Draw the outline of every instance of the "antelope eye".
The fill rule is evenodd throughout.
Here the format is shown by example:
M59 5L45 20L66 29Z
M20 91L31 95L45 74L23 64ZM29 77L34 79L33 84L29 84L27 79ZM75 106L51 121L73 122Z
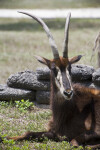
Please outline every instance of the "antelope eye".
M55 68L53 68L53 71L55 75L56 77L58 73L58 70Z
M71 74L71 64L69 64L67 69L68 69L70 76Z

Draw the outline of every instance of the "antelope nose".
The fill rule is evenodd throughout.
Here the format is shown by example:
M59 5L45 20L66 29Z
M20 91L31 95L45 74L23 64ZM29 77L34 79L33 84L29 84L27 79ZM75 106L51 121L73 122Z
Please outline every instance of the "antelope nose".
M69 97L73 95L73 91L71 90L70 91L66 91L62 92L65 93L63 94Z

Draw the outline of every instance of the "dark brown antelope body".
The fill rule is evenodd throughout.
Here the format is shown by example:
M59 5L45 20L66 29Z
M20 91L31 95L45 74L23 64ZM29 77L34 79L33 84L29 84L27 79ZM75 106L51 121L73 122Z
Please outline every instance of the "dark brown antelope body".
M52 109L53 115L52 120L50 123L50 131L54 130L58 135L65 136L67 137L68 141L72 142L72 144L77 146L81 144L92 145L99 144L100 142L100 96L95 95L98 93L100 93L100 91L99 90L96 94L94 89L89 89L80 85L76 84L77 85L73 85L74 93L73 98L69 101L65 101L65 99L58 94L58 95L54 96L52 92Z
M64 44L63 57L60 57L58 52L57 47L51 34L46 24L39 18L35 16L33 16L27 13L21 12L22 13L27 15L31 17L41 24L40 25L44 28L44 29L49 39L50 44L52 49L54 59L50 60L39 56L36 56L39 62L40 62L46 65L50 68L51 72L51 93L50 102L52 113L52 118L49 123L49 128L47 132L28 132L21 136L10 137L6 137L9 139L20 140L28 139L26 140L38 138L37 139L41 142L41 138L46 137L53 140L57 141L68 140L71 144L75 146L82 145L88 145L93 148L95 148L100 147L100 91L95 89L90 88L77 84L72 84L71 79L71 64L72 64L80 60L82 56L80 55L77 56L70 59L68 57L68 35L70 16L70 12L68 15L66 20L65 31L65 37ZM62 136L66 136L63 140Z

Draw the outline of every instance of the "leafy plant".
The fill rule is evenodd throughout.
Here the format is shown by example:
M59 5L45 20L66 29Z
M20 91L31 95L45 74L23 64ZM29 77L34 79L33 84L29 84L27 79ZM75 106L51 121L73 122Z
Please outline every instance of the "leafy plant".
M6 137L3 141L4 144L13 145L15 145L15 141L11 139L12 140L7 140Z
M16 145L14 140L10 140L4 139L3 142L4 146L5 144L6 150L29 150L29 145L26 141L25 145L20 146L20 147L17 145ZM3 149L3 144L1 148L0 146L1 149L0 150Z
M16 105L17 108L22 112L24 112L28 110L29 108L30 110L33 105L34 107L34 103L29 101L30 100L26 100L22 99L21 101L15 101Z
M9 106L9 103L5 101L0 101L0 106L7 107Z

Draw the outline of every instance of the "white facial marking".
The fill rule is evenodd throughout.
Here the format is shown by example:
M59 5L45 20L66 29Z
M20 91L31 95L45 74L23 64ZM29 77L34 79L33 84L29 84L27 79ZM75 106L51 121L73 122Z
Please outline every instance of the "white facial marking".
M66 89L65 90L63 85L61 72L59 68L57 68L58 72L57 77L55 79L56 84L61 94L66 100L70 100L72 98L73 94L69 97L64 94L64 92ZM69 73L67 69L66 70L66 75L69 81L69 82L71 89L72 91L73 89L71 83L71 81Z
M71 78L69 74L69 72L66 68L66 74L70 84L71 90L73 90L73 88L71 82Z

